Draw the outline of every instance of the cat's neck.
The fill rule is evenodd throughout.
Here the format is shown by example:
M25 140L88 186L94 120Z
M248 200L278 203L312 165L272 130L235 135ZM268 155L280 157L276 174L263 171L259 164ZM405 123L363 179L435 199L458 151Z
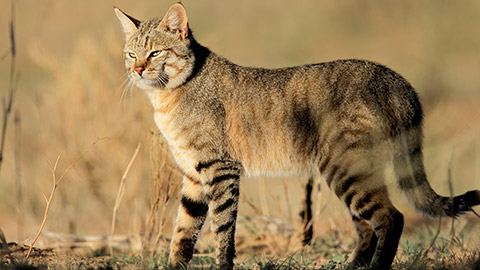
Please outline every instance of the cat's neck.
M190 80L198 75L204 68L207 62L207 60L211 60L212 58L219 57L216 55L206 47L200 44L194 39L192 37L191 42L191 48L194 54L195 59L194 63L194 67L189 77L187 78L186 83L190 81Z

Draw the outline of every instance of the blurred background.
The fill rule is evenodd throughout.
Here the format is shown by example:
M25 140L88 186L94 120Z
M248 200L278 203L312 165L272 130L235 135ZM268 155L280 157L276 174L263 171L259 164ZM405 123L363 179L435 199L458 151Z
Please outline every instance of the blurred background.
M44 195L48 197L52 187L52 174L46 162L53 165L60 154L57 177L84 151L89 151L67 174L57 189L44 230L77 235L109 235L113 209L120 181L137 145L141 143L141 149L128 174L124 196L117 214L115 232L119 234L147 233L153 211L164 226L164 235L169 238L176 213L174 199L152 206L159 195L152 191L171 192L181 178L170 160L153 122L151 104L141 91L134 88L122 98L126 78L123 65L122 52L124 37L112 7L117 6L130 15L139 19L162 16L174 1L108 1L16 0L15 5L15 34L17 50L16 68L20 76L6 135L4 157L0 173L0 227L9 241L22 241L35 235L42 220L45 207ZM418 91L425 107L425 160L430 183L441 194L450 195L448 179L452 181L453 193L458 194L480 187L480 1L415 1L317 1L313 0L291 1L283 0L253 1L198 1L184 0L190 25L197 40L217 53L240 65L272 68L328 61L343 58L369 59L388 66L406 77ZM242 182L240 216L247 220L266 215L296 230L300 225L299 213L305 179L262 179L247 179ZM315 188L315 237L334 234L352 244L355 233L347 211L326 187ZM0 97L7 97L9 84L10 52L9 23L11 17L10 0L1 0L0 19ZM398 208L406 214L406 232L414 237L418 227L429 223L414 213L389 177L389 187ZM469 227L469 243L476 247L480 245L478 221L469 216L456 222L457 232Z

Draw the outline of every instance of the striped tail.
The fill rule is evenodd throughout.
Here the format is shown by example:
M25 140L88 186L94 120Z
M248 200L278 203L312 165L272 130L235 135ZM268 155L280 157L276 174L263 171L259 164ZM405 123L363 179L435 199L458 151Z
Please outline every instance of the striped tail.
M431 187L427 179L423 163L422 142L423 137L420 125L411 129L398 136L394 142L394 152L393 159L394 171L396 175L399 188L403 191L418 211L432 217L456 217L463 214L468 211L473 211L472 207L480 204L480 190L475 190L469 191L462 195L451 197L446 197L438 195Z

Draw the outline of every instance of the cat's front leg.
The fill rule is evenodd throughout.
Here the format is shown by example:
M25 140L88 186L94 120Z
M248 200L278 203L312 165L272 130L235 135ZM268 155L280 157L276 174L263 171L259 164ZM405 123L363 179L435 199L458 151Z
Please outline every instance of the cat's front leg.
M169 261L171 266L185 268L193 256L194 248L197 238L201 228L204 223L208 210L208 201L203 186L199 180L194 180L184 175L181 194L180 205L178 211L175 227L171 243Z
M214 237L217 266L221 269L229 269L233 268L233 260L235 256L235 233L239 194L239 185L242 168L238 162L223 160L217 160L217 161L200 164L197 168L201 170L202 179L209 202L209 208L211 219L211 227Z

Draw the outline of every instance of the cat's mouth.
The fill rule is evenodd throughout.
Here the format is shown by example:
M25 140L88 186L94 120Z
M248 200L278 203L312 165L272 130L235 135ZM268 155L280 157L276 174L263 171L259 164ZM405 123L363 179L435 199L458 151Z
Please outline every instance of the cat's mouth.
M143 75L133 74L133 77L136 84L140 87L145 87L145 86L163 89L165 88L169 81L169 79L168 75L163 73L158 73L160 74L151 74L153 75L147 74L141 74Z

